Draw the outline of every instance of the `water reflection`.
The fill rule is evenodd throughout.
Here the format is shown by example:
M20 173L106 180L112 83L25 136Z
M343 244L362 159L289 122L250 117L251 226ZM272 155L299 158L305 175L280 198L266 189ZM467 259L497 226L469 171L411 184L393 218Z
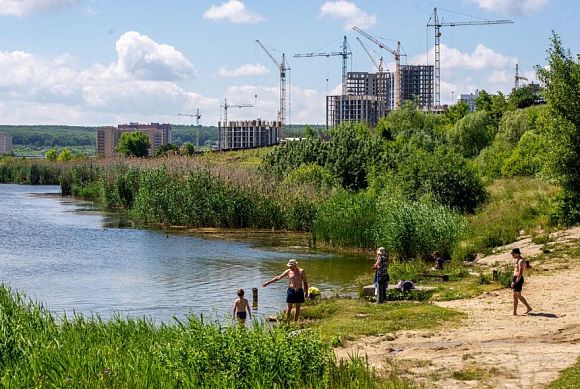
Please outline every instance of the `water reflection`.
M369 259L360 256L331 254L309 248L309 235L253 234L192 235L184 230L168 231L131 228L131 222L121 215L103 212L92 203L60 197L57 186L32 187L0 184L0 280L44 303L51 310L58 313L96 313L107 319L116 313L137 316L147 315L158 321L165 321L191 313L220 318L230 313L237 289L242 288L251 296L251 289L285 270L288 259L296 257L307 272L310 282L327 294L354 293L353 281L360 274L369 273ZM258 316L270 315L284 307L286 283L280 282L259 290L260 300Z

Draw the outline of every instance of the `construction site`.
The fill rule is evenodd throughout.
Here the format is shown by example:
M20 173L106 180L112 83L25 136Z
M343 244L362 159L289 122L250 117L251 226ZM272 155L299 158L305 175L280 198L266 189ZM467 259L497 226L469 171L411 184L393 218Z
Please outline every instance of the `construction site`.
M436 113L444 113L448 107L441 104L441 31L443 27L477 26L514 23L510 20L484 20L443 22L439 17L436 7L426 25L434 31L434 55L433 64L402 64L401 59L407 55L402 52L400 40L394 48L389 47L379 38L370 34L355 26L353 30L357 33L357 40L373 64L377 72L348 71L348 62L353 55L346 36L343 37L341 50L330 52L313 52L301 54L294 54L293 58L332 57L342 57L342 80L341 95L326 95L326 127L331 128L346 122L363 122L373 129L380 119L407 101L411 101L424 111ZM232 105L225 100L223 104L224 120L219 123L219 135L218 150L225 150L268 146L278 144L284 137L284 128L287 117L287 74L290 70L284 53L278 61L260 40L255 41L267 55L279 72L280 79L279 96L279 108L276 120L270 122L259 120L228 122L227 117L229 108L254 107L249 104ZM359 36L363 38L394 61L395 69L391 72L386 68L383 56L374 55ZM475 95L460 95L467 100L469 107L473 108ZM516 66L516 89L520 80L526 78L519 75Z

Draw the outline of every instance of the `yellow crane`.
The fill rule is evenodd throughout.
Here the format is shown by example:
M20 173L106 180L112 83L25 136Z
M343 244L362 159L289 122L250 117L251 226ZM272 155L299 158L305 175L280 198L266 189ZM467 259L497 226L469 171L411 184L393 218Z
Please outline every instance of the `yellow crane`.
M440 68L441 70L440 47L441 27L451 27L464 26L483 25L506 24L515 23L511 20L488 20L472 21L446 22L440 21L437 11L437 8L434 8L433 15L428 19L427 27L434 27L435 47L434 79L434 96L435 94L434 102L435 106L440 106Z

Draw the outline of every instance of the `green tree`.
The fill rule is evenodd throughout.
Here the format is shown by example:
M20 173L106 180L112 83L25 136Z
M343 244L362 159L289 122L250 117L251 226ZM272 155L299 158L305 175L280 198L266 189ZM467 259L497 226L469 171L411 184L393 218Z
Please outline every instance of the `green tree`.
M177 154L179 150L177 146L173 144L169 143L168 144L164 144L159 147L156 151L156 156L158 157L160 156L173 155Z
M148 155L148 151L150 147L149 137L144 133L137 131L133 132L126 132L122 134L120 138L116 148L116 152L126 156L133 157L144 157Z
M45 157L47 161L56 161L58 156L58 153L56 149L52 148L46 151L48 152L45 153Z
M58 161L70 161L73 157L73 155L71 149L67 147L66 147L62 149L57 158Z
M507 101L509 109L514 110L520 108L525 108L534 105L536 100L536 96L529 85L525 85L516 89L514 88L511 93Z
M193 144L188 142L182 145L179 151L180 154L184 156L191 156L195 154L195 148Z
M494 136L491 115L485 111L479 111L467 115L459 121L448 133L449 142L465 157L470 158L477 156L479 152L490 144Z
M461 100L457 104L453 105L449 108L445 114L445 116L449 121L452 125L456 123L470 112L469 106L465 101Z
M312 138L314 139L319 137L319 134L317 130L312 127L308 125L306 125L304 129L304 136L307 138Z
M492 101L492 97L487 91L483 90L481 90L478 96L475 100L476 110L479 111L485 111L489 112L491 111Z
M548 51L548 67L538 67L537 71L540 79L545 85L544 93L547 101L548 107L553 116L553 122L550 133L554 146L552 166L560 182L563 189L559 207L560 215L559 220L565 223L574 223L580 221L580 71L580 57L575 62L569 50L564 49L560 38L554 31L551 40L551 45Z
M402 106L391 112L387 116L380 119L376 127L376 131L381 137L389 139L394 139L399 132L407 130L423 129L427 127L428 120L425 113L412 101L407 101L402 104Z

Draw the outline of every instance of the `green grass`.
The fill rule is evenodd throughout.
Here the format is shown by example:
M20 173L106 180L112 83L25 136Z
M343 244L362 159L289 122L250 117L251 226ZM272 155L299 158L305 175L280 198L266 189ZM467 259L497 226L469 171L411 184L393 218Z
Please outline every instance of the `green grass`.
M459 371L455 371L452 373L452 377L457 380L464 381L480 381L488 377L490 373L485 370L475 367L469 367Z
M283 326L274 328L257 325L247 328L206 323L195 317L165 325L156 325L148 320L115 318L109 321L79 316L57 319L39 304L32 302L0 285L0 383L2 387L147 388L183 387L190 388L391 388L409 386L391 378L383 379L377 376L363 359L355 357L337 364L330 345L312 331L293 332L291 328Z
M437 286L438 288L434 293L431 300L438 301L447 301L452 300L472 298L487 292L504 288L504 286L496 282L492 282L488 284L480 283L480 276L469 276L455 281L451 281L446 283L430 284L430 286Z
M561 374L559 378L552 382L548 385L547 389L574 389L578 388L580 381L580 356L574 365L564 370Z
M324 299L317 303L310 303L304 307L302 317L310 321L307 325L319 332L322 338L338 343L343 340L353 340L362 336L373 336L403 330L427 329L436 327L448 322L453 322L461 318L462 314L454 310L438 307L432 304L417 302L395 302L391 301L381 305L360 300L337 298Z

